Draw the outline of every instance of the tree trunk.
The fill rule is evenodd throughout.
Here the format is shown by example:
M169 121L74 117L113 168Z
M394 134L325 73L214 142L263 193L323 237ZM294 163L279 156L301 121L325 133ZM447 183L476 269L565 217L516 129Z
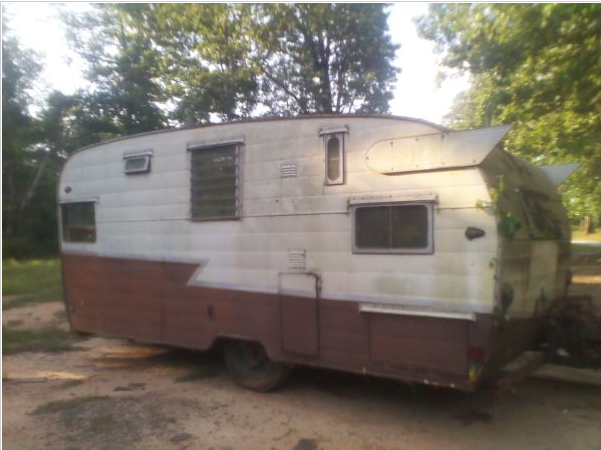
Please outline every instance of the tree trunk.
M580 226L580 231L584 233L585 234L591 234L595 232L593 220L591 215L585 215L582 220Z
M7 171L3 166L3 176L8 179L7 192L3 192L3 208L5 207L3 222L5 229L5 233L7 237L12 237L14 233L15 219L15 203L16 205L13 173L12 166L7 164Z
M50 158L51 151L46 151L38 169L29 187L20 204L16 220L15 228L18 228L22 218L24 212L31 201L34 195L36 189L39 183L46 166Z

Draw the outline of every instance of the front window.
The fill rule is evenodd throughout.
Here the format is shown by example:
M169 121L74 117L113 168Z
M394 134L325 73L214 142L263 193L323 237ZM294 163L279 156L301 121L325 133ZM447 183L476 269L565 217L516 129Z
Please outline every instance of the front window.
M61 204L62 222L62 234L64 242L70 242L91 243L96 242L95 202L80 202Z
M413 204L374 205L357 206L354 211L354 249L356 253L431 253L433 249L432 234L432 204Z

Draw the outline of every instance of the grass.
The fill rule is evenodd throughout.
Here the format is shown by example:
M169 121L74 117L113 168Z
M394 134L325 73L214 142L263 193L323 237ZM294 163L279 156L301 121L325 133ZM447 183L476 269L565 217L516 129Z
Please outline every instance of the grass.
M2 326L2 351L4 355L25 352L57 352L70 350L74 350L73 344L78 340L72 333L60 329L52 328L48 328L39 330L23 329L17 329L6 326Z
M571 250L573 257L578 258L582 257L585 258L591 258L589 257L596 258L601 257L601 247L588 244L584 244L572 243L571 246Z
M59 259L50 259L46 260L29 260L25 261L5 260L2 265L2 295L6 296L10 295L15 297L3 302L2 309L4 310L27 305L28 304L46 302L61 300L63 296L61 267Z
M582 233L581 231L577 230L573 230L572 233L572 240L581 240L595 242L601 242L601 229L597 229L594 233L588 234Z

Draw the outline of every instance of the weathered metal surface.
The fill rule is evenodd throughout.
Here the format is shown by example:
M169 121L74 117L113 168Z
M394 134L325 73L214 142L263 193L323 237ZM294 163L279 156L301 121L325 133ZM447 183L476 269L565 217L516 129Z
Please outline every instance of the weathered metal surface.
M537 167L504 152L493 152L480 167L491 190L497 198L491 203L481 202L482 210L496 215L499 249L497 258L494 263L497 268L497 312L500 320L544 316L553 303L566 295L570 245L570 229L560 196L546 175ZM504 306L501 301L503 289L511 293L509 304ZM523 201L526 194L534 203Z
M464 389L473 389L468 377L467 347L483 346L487 356L483 373L494 374L496 369L527 348L532 342L537 329L531 321L512 321L501 333L495 331L493 316L477 315L474 321L454 318L387 315L361 312L355 301L336 301L302 297L187 286L187 280L197 267L192 264L73 255L63 255L66 302L73 328L82 331L207 350L218 337L233 337L255 340L262 343L272 358L284 362L314 365L396 378L413 382L425 382ZM288 336L295 352L286 351L281 339L282 299L290 308L286 320L293 328Z
M555 186L559 186L561 184L574 172L582 165L579 163L570 163L568 164L564 164L541 166L540 168L550 179Z
M460 387L465 384L465 373L459 370L457 365L464 357L447 366L449 359L444 355L450 347L456 349L454 355L462 353L458 348L465 348L465 332L453 332L454 327L466 328L464 321L434 318L406 317L397 332L389 334L390 320L396 321L398 317L385 320L360 312L355 301L319 301L319 354L317 358L288 352L282 349L280 338L280 320L281 296L276 295L186 286L186 280L196 268L189 264L63 255L66 284L66 301L71 313L70 317L73 327L78 330L201 349L207 349L218 336L230 336L256 340L262 343L273 358L282 361L311 364L334 368L374 374L421 382L425 377L438 384ZM296 338L315 343L315 332L301 316L297 316ZM400 358L400 349L420 357L403 363ZM306 306L307 298L289 297L285 300ZM384 340L377 348L369 345L375 338ZM397 356L393 364L383 358L388 354Z
M283 351L291 353L309 356L317 356L319 352L319 306L318 277L313 274L280 274L280 309L281 319L280 332ZM295 296L286 293L303 291L303 296Z
M494 147L507 129L472 131L452 137L432 161L447 164L446 154L457 152L452 171L408 172L396 177L375 172L365 165L365 153L376 142L424 137L424 142L440 137L441 128L419 121L340 116L226 125L136 136L91 147L70 158L60 178L59 203L96 197L97 243L62 242L68 304L75 329L203 349L221 335L260 341L274 359L470 389L479 382L479 372L485 373L532 342L533 299L542 286L551 298L564 292L560 286L548 284L551 275L563 274L565 246L558 242L557 260L544 267L534 264L533 256L548 257L547 243L538 251L529 236L518 230L514 244L498 233L498 215L494 209L478 206L492 203L490 179L505 173L512 186L549 189L550 181L538 169L516 163ZM432 206L432 254L394 255L353 253L353 232L349 210L363 198L386 198L423 203L426 193ZM191 145L230 141L245 142L240 153L239 220L203 222L190 221L191 179ZM349 127L345 136L346 184L324 187L324 146L318 130ZM143 148L153 149L152 171L140 178L123 175L123 153ZM293 269L318 275L321 283L320 297L280 285L280 275ZM493 314L499 305L501 281L517 284L510 314L517 313L504 324ZM360 311L359 304L432 312L419 316ZM465 358L470 345L483 348L488 358L478 365ZM463 235L469 226L484 230L484 236L470 241ZM282 166L296 166L296 177L282 178ZM517 261L525 270L512 276L507 268ZM304 250L302 268L294 249ZM562 215L561 206L553 206L553 217ZM283 326L291 333L281 341Z
M495 218L473 207L477 200L489 196L481 174L475 169L392 177L375 174L364 165L364 154L369 146L387 136L431 134L440 130L419 122L372 118L336 117L328 118L227 125L136 137L96 146L77 154L68 161L61 177L61 186L70 185L73 190L67 194L61 187L60 202L93 195L97 198L97 225L98 241L94 246L62 243L63 252L129 258L203 262L203 269L195 275L192 284L277 294L278 273L289 270L289 249L306 248L306 271L320 273L323 281L323 298L398 304L435 309L487 313L493 310L494 270L488 266L497 253ZM433 222L434 253L430 256L353 254L349 199L389 198L393 201L411 201L436 200ZM233 137L245 139L241 157L240 220L198 223L190 220L190 176L191 152L187 151L189 142L203 143L230 142ZM344 186L324 186L324 148L318 130L347 125L349 130L346 141L348 179ZM123 151L153 148L153 171L143 177L125 177L122 172ZM462 234L467 224L486 230L486 237L470 242ZM281 178L281 164L296 164L297 178Z
M428 368L438 371L459 376L465 376L467 372L466 331L467 325L465 320L447 319L441 319L430 317L404 316L381 314L370 314L370 359L381 364L409 368Z
M462 131L451 131L427 135L404 137L383 140L372 145L366 153L366 164L373 171L385 174L391 174L474 166L479 165L501 140L511 127L509 125Z

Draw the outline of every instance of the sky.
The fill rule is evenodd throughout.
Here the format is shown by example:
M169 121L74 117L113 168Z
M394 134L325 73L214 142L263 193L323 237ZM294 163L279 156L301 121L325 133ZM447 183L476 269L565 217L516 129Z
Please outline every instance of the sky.
M391 107L391 114L418 118L440 123L449 110L456 95L470 86L468 76L457 76L448 78L438 86L436 80L440 55L436 54L432 42L419 38L414 22L414 18L427 12L428 3L413 2L409 3L395 3L390 7L389 29L393 42L401 45L394 64L402 70L398 77ZM54 89L70 94L79 88L88 85L82 75L83 63L68 47L66 39L64 26L60 20L56 6L46 3L4 3L11 29L24 47L35 50L42 55L45 68L38 90L44 92ZM61 6L68 10L82 11L88 9L89 5L85 3L69 3Z

